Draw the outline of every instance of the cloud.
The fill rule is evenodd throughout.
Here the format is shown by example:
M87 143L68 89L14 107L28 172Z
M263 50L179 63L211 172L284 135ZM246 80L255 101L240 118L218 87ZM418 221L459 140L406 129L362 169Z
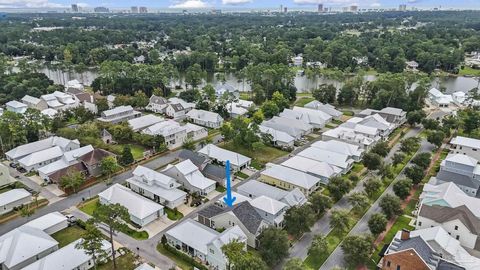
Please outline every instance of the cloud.
M225 5L240 5L248 3L250 3L253 1L251 0L222 0L222 4Z
M66 5L55 3L50 2L47 0L0 0L0 7L9 8L62 8L66 7Z
M375 2L370 5L370 6L376 8L381 6L382 5L378 2Z
M206 8L210 6L205 2L201 0L187 0L185 1L174 1L172 5L169 6L169 8L188 9L197 9Z

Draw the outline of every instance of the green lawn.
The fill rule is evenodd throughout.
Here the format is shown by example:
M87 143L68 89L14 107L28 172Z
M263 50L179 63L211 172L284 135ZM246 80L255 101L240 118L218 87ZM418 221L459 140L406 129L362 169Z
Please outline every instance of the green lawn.
M130 270L135 269L136 265L134 264L135 262L135 256L133 253L129 252L126 254L116 258L117 268L115 269L120 270ZM97 267L97 270L109 270L114 269L113 267L113 263L110 259L110 261Z
M240 99L245 100L250 100L251 93L249 92L240 92Z
M143 153L147 150L142 146L133 144L129 144L132 154L135 160L138 160L143 158L144 157ZM119 145L111 145L112 149L115 153L120 155L122 152L125 145L121 144L117 144Z
M352 111L346 110L342 110L343 115L348 116L354 116L354 112Z
M255 150L242 147L237 147L231 142L220 143L219 146L225 149L236 152L249 157L258 161L259 165L263 165L276 159L280 157L288 154L288 152L269 146L265 146L260 149ZM252 165L253 167L253 162Z
M183 218L183 214L182 213L178 211L175 214L174 210L170 209L166 207L164 209L166 214L169 219L174 221Z
M149 238L149 236L148 232L141 230L143 231L138 231L133 229L129 227L126 228L121 230L124 233L137 240L145 240Z
M99 198L97 197L93 199L92 199L81 204L78 208L83 212L91 216L93 216L93 212L97 209L99 202Z
M222 193L226 191L226 188L222 186L221 187L220 185L216 187L216 191Z
M61 248L83 237L83 236L86 232L86 230L82 229L82 228L76 225L74 226L68 227L51 235L55 240L59 242L59 248Z
M384 244L389 243L390 243L397 232L402 229L414 230L414 227L407 225L410 223L411 219L407 217L403 216L399 216L396 221L391 228L386 234L383 240L377 247L373 255L372 254L372 259L377 263L380 258L378 254L382 248Z
M316 99L313 98L311 97L303 97L299 98L295 103L294 106L304 107L306 104Z
M168 257L174 261L177 267L178 267L184 270L190 270L194 267L187 262L183 260L179 257L169 251L165 249L161 243L160 242L157 246L157 250L162 254Z
M480 76L480 69L474 69L470 67L466 66L462 69L460 69L459 74L459 75L466 76L464 75L475 76Z

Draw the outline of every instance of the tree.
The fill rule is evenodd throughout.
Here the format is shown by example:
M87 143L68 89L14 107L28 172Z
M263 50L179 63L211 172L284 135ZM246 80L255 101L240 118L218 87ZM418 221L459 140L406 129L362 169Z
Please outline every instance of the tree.
M395 176L392 165L383 163L383 165L381 169L379 171L380 176L383 178L387 178L391 179Z
M101 223L105 224L108 228L109 232L109 240L111 244L112 255L113 265L115 270L117 266L116 263L116 259L113 239L113 235L118 231L123 229L127 226L125 222L129 222L130 218L128 211L125 207L119 204L111 204L107 205L101 203L93 213L93 217L96 223Z
M374 195L379 191L382 186L382 183L380 179L376 178L370 178L363 183L363 184L365 192L369 198L373 198Z
M264 116L263 111L259 109L260 110L257 110L254 114L253 112L252 121L258 125L259 125L263 122L265 117Z
M328 190L335 200L338 200L342 198L344 194L348 193L352 185L352 183L349 179L345 179L341 177L337 176L333 177L332 177L327 185Z
M205 74L204 70L203 72L200 65L198 64L194 64L194 65L189 67L186 71L185 76L185 82L192 86L193 90L194 89L201 83L202 79L205 75Z
M196 147L195 142L193 140L189 139L188 139L186 140L185 140L182 146L183 149L194 151Z
M427 133L427 141L432 144L436 146L438 148L441 146L446 136L444 132L442 131L432 131Z
M429 166L431 162L431 154L428 152L423 152L418 154L412 159L412 161L411 162L416 165L424 169L427 169Z
M216 93L214 88L211 84L207 84L203 89L203 91L206 97L207 97L210 102L214 102L216 99Z
M102 232L94 225L94 220L91 219L86 222L86 230L85 234L83 234L81 242L77 243L75 247L77 249L81 249L88 255L93 258L92 259L95 270L97 267L97 258L101 259L107 256L107 252L103 248L103 242L104 238Z
M401 152L398 152L393 155L392 162L393 166L397 166L397 165L402 163L405 158L406 155Z
M350 235L352 236L347 236L344 240L341 245L343 251L345 255L345 261L352 267L358 266L359 264L363 264L367 262L371 253L373 240L372 240L371 236L367 235L363 236L357 235Z
M244 250L246 244L234 240L229 243L222 246L222 251L225 255L227 257L228 261L227 269L236 270L253 270L258 269L263 270L268 268L263 261L257 256L251 253Z
M60 182L59 184L62 189L70 189L75 193L76 193L78 188L85 182L85 175L81 172L77 170L73 169L69 169L65 175L60 178Z
M125 145L123 149L122 154L120 158L120 164L124 165L125 166L130 164L134 162L134 160L133 155L131 151L130 146L126 145Z
M410 195L410 191L412 187L412 181L409 179L402 179L398 181L393 185L393 190L396 196L397 195L400 199L404 200Z
M365 154L362 161L363 165L369 169L370 170L376 170L381 168L382 164L382 157L379 155L375 153L370 152Z
M416 111L412 111L407 113L407 122L409 125L414 126L417 124L421 123L422 121L426 116L425 112L422 110L418 110Z
M376 144L375 144L371 151L373 153L377 154L382 157L386 157L388 154L390 150L390 148L388 144L388 142L380 142Z
M107 156L101 160L100 167L101 171L103 175L107 176L108 179L110 179L112 174L116 172L119 168L119 166L115 157L113 156Z
M201 97L199 92L200 91L192 89L194 90L188 90L184 91L179 94L179 98L180 98L186 101L187 102L195 102L199 101Z
M315 220L316 220L314 212L309 204L305 204L301 206L294 206L288 209L285 214L284 218L285 228L289 234L298 237L304 233L310 231L310 227L314 224Z
M316 235L315 235L313 239L310 247L308 251L308 255L319 256L327 252L328 246L328 244L324 235L320 234Z
M332 206L332 202L330 198L330 197L324 195L318 192L312 194L309 199L310 204L312 209L317 215L318 216L322 214L329 208Z
M396 196L388 194L381 199L381 200L379 204L382 209L382 211L385 215L387 219L390 219L402 213L401 204L400 199Z
M386 228L388 221L384 214L380 213L374 213L370 218L368 222L368 226L370 231L373 235L378 235L384 231L386 230Z
M400 150L405 153L409 154L415 152L418 148L420 145L420 139L417 137L410 137L405 139L404 139L401 141Z
M420 183L424 177L425 175L424 169L416 165L412 166L406 167L404 172L407 177L412 180L415 185Z
M330 227L338 230L343 232L347 230L349 226L350 217L350 213L346 210L340 209L335 209L331 211L331 214Z
M331 103L329 104L335 103L337 90L334 85L331 85L323 84L319 86L319 88L313 90L312 92L312 96L317 100L323 103Z
M266 101L262 104L261 109L266 119L267 118L271 118L274 116L278 115L280 111L279 108L275 102L271 101Z
M422 123L423 127L428 130L437 130L440 126L440 124L438 120L432 119L424 118L421 123Z
M261 256L267 265L271 266L275 265L288 255L289 244L288 240L288 236L286 232L278 228L270 227L263 230L259 236L259 252Z
M299 258L293 258L289 260L288 260L283 267L283 270L305 270L305 268L303 265L303 261Z
M359 213L367 207L369 206L369 199L366 194L367 193L361 192L355 192L350 195L349 194L348 200L349 202L352 206L353 211Z
M277 91L273 93L271 100L273 102L276 104L279 110L279 111L283 111L284 109L289 107L289 103L288 101L283 94Z

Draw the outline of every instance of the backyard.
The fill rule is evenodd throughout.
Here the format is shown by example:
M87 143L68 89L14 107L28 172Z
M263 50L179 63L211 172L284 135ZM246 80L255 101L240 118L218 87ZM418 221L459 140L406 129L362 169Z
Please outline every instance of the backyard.
M223 148L228 150L233 151L246 156L252 158L252 167L258 168L256 167L263 167L267 163L272 161L280 157L284 156L288 154L288 152L272 147L268 146L264 146L259 149L254 150L252 149L248 149L244 147L239 147L235 146L232 142L225 142L218 145Z
M127 252L127 253L121 256L116 258L117 268L115 269L120 270L130 270L135 269L136 265L135 264L136 259L134 254L130 252ZM96 270L109 270L114 269L113 266L113 261L109 260L107 263L99 265Z
M71 226L52 234L52 236L55 240L59 242L59 248L61 248L83 237L83 236L86 232L84 229L77 225L73 225L75 226Z

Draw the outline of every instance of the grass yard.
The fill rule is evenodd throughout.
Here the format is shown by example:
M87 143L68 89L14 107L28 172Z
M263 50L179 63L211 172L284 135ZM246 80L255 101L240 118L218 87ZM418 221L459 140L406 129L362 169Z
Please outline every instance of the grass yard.
M116 258L117 268L115 269L120 270L130 270L135 269L136 265L135 264L135 256L133 253L129 252L126 254ZM110 261L97 267L97 270L109 270L114 269L113 267L113 263L110 259Z
M269 146L265 146L261 148L256 150L243 148L244 147L239 147L235 146L232 142L225 142L218 145L221 147L228 150L236 152L249 157L257 161L262 167L267 163L272 161L280 157L284 156L288 154L288 152ZM252 166L255 167L253 161L252 162Z
M93 212L97 209L99 202L99 198L97 197L90 200L84 202L77 208L83 212L91 216L93 216Z
M83 237L83 236L86 232L87 231L77 225L73 225L75 226L68 227L64 229L53 234L52 235L52 236L55 240L59 242L59 248L61 248Z
M221 187L220 185L216 187L216 191L222 193L226 191L226 188L222 186Z
M383 240L377 247L374 253L371 258L377 263L380 258L378 254L384 245L385 244L390 243L397 232L402 229L414 230L414 227L410 226L409 224L411 220L411 218L404 216L399 216L396 221L391 228L386 234Z
M182 213L178 211L176 212L173 210L169 208L165 207L164 209L166 214L167 214L168 219L173 220L173 221L178 220L184 217Z
M143 154L146 150L143 146L131 144L127 145L130 146L131 152L135 160L138 160L143 158L144 156ZM120 144L118 145L113 145L114 151L117 154L121 154L125 145Z
M239 98L243 100L250 100L251 93L249 92L240 92L240 94Z
M124 233L137 240L145 240L149 238L149 234L145 231L138 231L133 229L129 227L128 227L125 229L120 230Z
M178 267L184 270L188 270L193 269L193 266L188 263L181 258L172 253L164 248L164 247L160 242L157 246L157 250L162 254L168 257L174 261L177 267Z
M294 106L304 107L306 104L316 99L313 98L311 97L302 97L295 101Z
M459 75L466 76L464 75L475 76L480 76L480 69L474 69L468 66L463 67L465 68L459 70Z

